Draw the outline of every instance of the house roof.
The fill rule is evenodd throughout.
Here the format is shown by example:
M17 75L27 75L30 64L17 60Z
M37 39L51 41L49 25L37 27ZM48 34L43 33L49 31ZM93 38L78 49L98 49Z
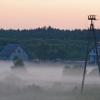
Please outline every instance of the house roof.
M9 57L15 50L19 45L17 44L8 44L8 46L7 44L1 52L0 51L0 56L3 57Z

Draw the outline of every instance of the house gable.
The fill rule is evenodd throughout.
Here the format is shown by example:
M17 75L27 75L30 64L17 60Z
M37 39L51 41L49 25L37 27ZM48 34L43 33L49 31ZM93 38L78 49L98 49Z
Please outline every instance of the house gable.
M13 51L9 58L12 60L13 59L16 57L18 57L23 60L28 60L29 58L28 54L26 53L24 49L19 46L14 50L14 53Z
M5 48L1 51L0 56L0 58L4 60L13 60L16 56L23 60L28 60L29 58L29 56L26 52L20 45L16 44L8 44L8 45L4 47Z
M96 64L97 60L96 62L96 49L94 48L90 50L89 55L89 62L93 64ZM98 45L97 48L98 54L100 58L100 45Z

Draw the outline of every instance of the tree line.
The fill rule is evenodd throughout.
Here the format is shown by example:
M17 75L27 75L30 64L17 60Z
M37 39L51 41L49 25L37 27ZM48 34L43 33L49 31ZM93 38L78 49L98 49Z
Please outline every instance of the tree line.
M50 27L45 27L33 29L27 30L13 30L11 29L7 30L1 29L0 32L0 49L1 51L4 47L6 45L10 43L17 43L25 47L32 59L49 60L55 60L59 59L64 60L83 60L85 57L86 50L88 37L89 36L91 37L89 38L91 42L90 43L92 48L92 46L93 40L91 32L88 30L62 30ZM100 36L100 29L96 30L96 35L99 42Z

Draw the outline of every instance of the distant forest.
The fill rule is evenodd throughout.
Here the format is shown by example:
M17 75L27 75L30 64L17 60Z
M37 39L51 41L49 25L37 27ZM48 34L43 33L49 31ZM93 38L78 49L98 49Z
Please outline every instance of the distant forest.
M93 42L91 32L88 30L63 30L57 29L50 27L42 27L44 28L39 28L31 30L7 30L1 29L0 32L0 50L2 50L5 45L9 43L17 43L23 45L23 47L25 47L31 56L32 59L49 60L55 60L59 59L64 60L83 60L85 57L86 50L87 44L88 34L90 37L91 38L89 38L91 42L90 43L92 48L92 44ZM99 41L100 37L100 29L96 30L96 35Z

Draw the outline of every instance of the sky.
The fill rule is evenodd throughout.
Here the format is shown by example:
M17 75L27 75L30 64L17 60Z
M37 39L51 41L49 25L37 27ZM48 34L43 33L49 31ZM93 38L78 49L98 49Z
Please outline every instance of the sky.
M39 27L47 26L51 26L56 28L65 29L87 29L89 26L89 21L87 20L87 16L91 14L93 14L97 15L97 17L98 21L95 22L95 26L96 28L100 28L100 20L99 22L100 16L100 0L0 0L0 28L9 29L31 29Z

